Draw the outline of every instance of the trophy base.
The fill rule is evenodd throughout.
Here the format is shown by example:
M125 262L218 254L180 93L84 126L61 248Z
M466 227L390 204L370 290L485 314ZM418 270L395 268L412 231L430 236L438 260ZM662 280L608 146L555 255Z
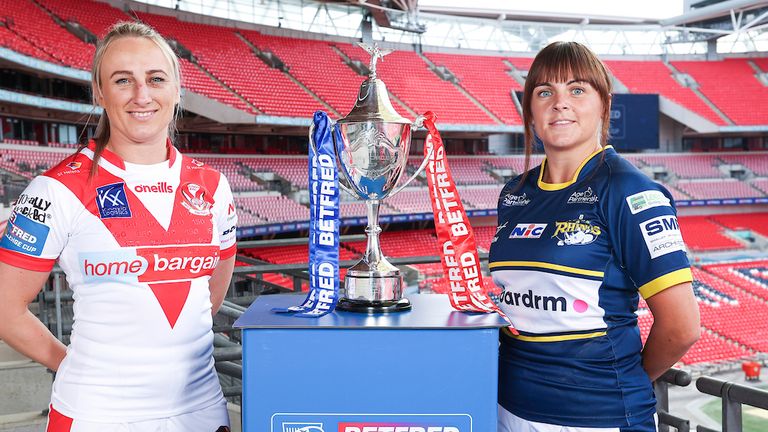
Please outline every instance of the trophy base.
M396 313L410 310L412 306L409 300L405 298L399 300L385 301L357 301L343 298L338 301L337 309L356 313L379 314Z

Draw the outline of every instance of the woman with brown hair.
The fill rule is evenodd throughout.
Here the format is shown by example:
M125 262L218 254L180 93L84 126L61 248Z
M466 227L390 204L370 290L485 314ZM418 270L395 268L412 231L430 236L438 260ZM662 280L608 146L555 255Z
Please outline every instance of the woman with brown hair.
M691 285L692 277L671 194L618 155L607 142L610 117L611 79L603 63L587 48L575 42L555 42L538 53L530 69L524 89L523 105L526 145L526 171L503 187L498 205L499 225L490 250L490 268L495 282L503 289L499 304L520 333L501 332L499 371L499 431L596 431L655 432L655 402L651 383L682 357L699 336L699 315ZM636 314L640 294L644 297L655 320L644 348L641 343ZM528 162L536 136L542 143L546 157L542 164L528 171Z
M220 173L179 153L172 144L175 114L180 108L180 76L178 59L166 42L154 29L140 23L117 23L97 46L92 73L93 101L104 109L94 139L56 166L33 180L17 201L0 244L0 338L17 350L55 372L47 432L165 431L170 432L227 430L230 421L212 358L212 318L222 303L234 268L236 215L228 182ZM64 272L74 297L74 322L69 346L63 346L27 308L41 290L56 260Z

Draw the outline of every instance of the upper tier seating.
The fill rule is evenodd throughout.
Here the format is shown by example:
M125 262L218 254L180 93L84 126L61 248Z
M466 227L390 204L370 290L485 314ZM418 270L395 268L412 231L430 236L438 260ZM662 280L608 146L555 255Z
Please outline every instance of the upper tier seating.
M676 185L677 188L689 195L694 199L736 198L747 198L764 197L763 193L747 184L736 179L730 179L691 181L679 181Z
M0 9L3 17L11 17L11 22L5 21L10 30L29 42L62 64L85 70L90 70L95 47L80 40L59 25L38 6L31 0L3 0L0 4ZM49 62L51 58L38 57Z
M239 32L261 50L270 51L278 56L290 69L290 73L310 89L343 116L349 112L354 104L360 85L365 78L354 72L351 68L344 64L341 56L331 46L328 42L266 35L253 31L243 30ZM405 115L406 111L399 114ZM333 113L328 114L334 117Z
M768 176L768 153L749 152L751 153L733 154L727 154L719 156L720 159L726 163L731 164L740 164L752 171L755 175L762 176Z
M648 155L644 154L637 157L647 164L653 166L661 165L666 167L671 173L676 175L680 178L719 178L724 176L718 169L717 166L719 162L715 156L704 154L694 154L690 155L676 154L670 154Z
M461 93L450 83L442 80L429 70L427 64L413 51L395 51L377 63L377 74L386 84L389 90L418 114L422 114L428 111L432 111L438 116L437 123L472 124L495 124L493 120ZM368 54L361 48L345 44L337 44L338 48L344 52L350 58L368 63Z
M99 38L105 36L111 26L116 23L122 21L130 21L132 18L119 9L113 7L106 3L88 0L37 0L40 4L58 17L65 21L74 22L79 24L87 29Z
M425 56L437 66L446 66L459 80L459 84L506 124L522 125L522 121L509 92L516 91L522 91L521 85L508 74L509 68L504 62L504 58L500 57L434 53L425 53Z
M53 63L59 63L59 61L46 52L37 47L22 37L13 32L3 25L0 25L0 46L4 47L25 55ZM0 20L4 20L4 16L0 16Z
M672 72L661 61L622 61L610 60L605 62L610 70L620 82L626 85L631 93L652 94L657 93L718 125L725 125L726 123L700 98L689 88L683 87L672 76Z
M269 67L253 53L248 45L236 35L233 29L229 28L180 21L172 17L140 13L139 18L158 29L162 34L177 40L194 53L200 64L264 113L270 115L304 117L309 118L314 111L323 109L322 105L280 71Z
M755 72L749 65L745 59L726 59L719 61L677 61L671 62L677 69L690 75L699 83L699 90L711 101L729 118L738 125L763 125L768 123L768 108L764 102L768 97L768 87L761 84L755 76ZM724 76L730 83L738 83L738 97L734 97L734 88L730 85L724 85Z

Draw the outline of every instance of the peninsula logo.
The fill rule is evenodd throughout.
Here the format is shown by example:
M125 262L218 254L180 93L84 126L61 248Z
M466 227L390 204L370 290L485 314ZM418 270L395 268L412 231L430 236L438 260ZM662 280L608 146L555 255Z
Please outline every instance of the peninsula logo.
M556 228L552 238L558 238L557 246L575 245L585 245L593 243L600 235L602 231L599 226L592 225L591 221L584 219L584 215L580 215L578 219L562 222L555 222Z
M282 432L325 432L323 428L323 423L293 422L282 422Z
M524 206L528 205L531 201L527 196L525 192L521 195L506 194L502 200L502 205L508 207Z
M78 170L82 165L82 163L80 162L74 161L67 164L66 165L69 169L74 170Z
M587 190L574 192L569 198L567 202L569 204L592 204L596 203L599 199L597 195L593 191L590 186Z

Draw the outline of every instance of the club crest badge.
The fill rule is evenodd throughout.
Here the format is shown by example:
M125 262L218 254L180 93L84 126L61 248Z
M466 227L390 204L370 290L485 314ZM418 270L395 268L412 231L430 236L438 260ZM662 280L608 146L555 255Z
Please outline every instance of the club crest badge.
M213 202L208 191L199 185L194 183L187 183L183 185L181 190L182 200L181 204L194 215L203 216L207 216L211 214L211 209Z

